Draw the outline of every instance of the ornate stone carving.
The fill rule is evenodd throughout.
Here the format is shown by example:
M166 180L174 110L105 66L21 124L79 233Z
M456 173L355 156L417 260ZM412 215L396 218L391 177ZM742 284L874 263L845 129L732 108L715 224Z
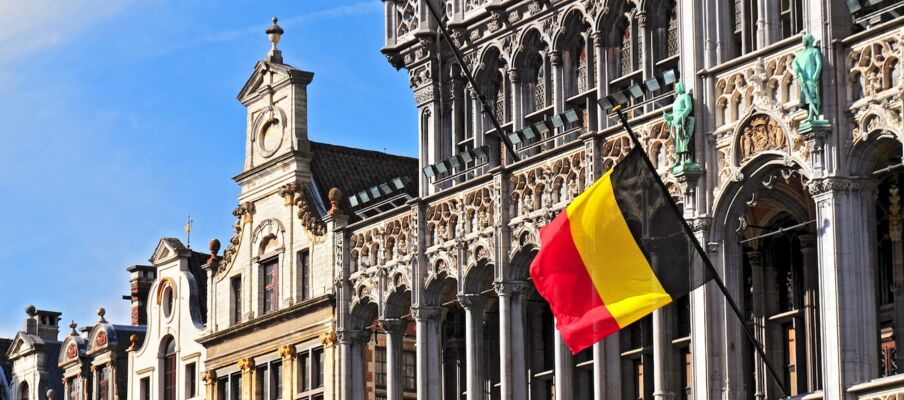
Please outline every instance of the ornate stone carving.
M287 183L280 187L278 192L281 197L283 197L285 206L289 206L292 205L295 197L295 195L298 189L298 185L295 183Z
M864 189L864 185L862 182L848 178L834 177L826 177L828 178L823 178L811 180L807 186L809 193L814 196L817 195L830 192L852 192L859 191Z
M334 330L329 332L321 333L319 336L320 343L322 344L324 348L329 348L334 346L337 341L337 334Z
M438 98L440 94L438 86L431 84L414 91L414 96L415 104L419 106L429 102L431 102Z
M302 191L296 194L295 199L295 203L298 209L297 216L300 221L302 226L312 234L316 236L323 236L326 232L326 226L325 224L318 214L313 205L314 203L313 194L307 186Z
M759 115L753 117L741 130L738 136L738 144L739 158L742 162L764 151L771 150L787 150L786 136L780 124L776 121L764 115Z
M279 356L284 360L291 360L295 358L296 354L296 349L294 345L284 345L279 347L278 352Z
M205 370L203 375L202 378L206 385L212 385L216 382L217 376L217 374L215 370Z
M249 373L254 369L255 363L253 358L243 358L237 361L237 366L242 373Z
M416 320L425 321L429 320L436 321L440 320L446 313L446 309L442 307L424 306L411 307L412 315Z

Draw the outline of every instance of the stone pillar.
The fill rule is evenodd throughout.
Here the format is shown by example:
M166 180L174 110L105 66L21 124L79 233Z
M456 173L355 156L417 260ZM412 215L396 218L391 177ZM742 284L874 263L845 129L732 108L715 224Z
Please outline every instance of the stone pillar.
M238 367L241 372L241 383L242 387L241 394L241 399L246 400L252 400L254 392L254 375L255 363L252 358L243 358L238 361Z
M560 332L556 329L554 335L554 352L555 400L573 400L574 368L574 361L570 350L565 343L561 336Z
M747 250L747 257L748 263L751 270L752 303L753 325L752 330L757 341L762 344L766 345L766 332L764 286L766 283L763 266L761 261L762 255L760 251L754 250ZM754 369L755 391L754 395L756 399L766 399L768 380L766 367L763 359L756 351L754 354Z
M521 282L498 282L494 282L494 288L498 296L500 349L500 356L501 398L519 400L527 398L527 366L524 318L524 305L523 292L526 284Z
M551 67L552 100L551 100L554 107L554 112L557 113L562 112L564 107L564 76L562 56L560 52L555 50L549 50L549 60Z
M342 394L342 398L346 400L352 400L363 399L366 393L365 386L366 382L365 377L366 361L364 357L364 347L367 341L370 337L370 332L365 330L346 330L338 332L338 339L340 346L340 351L342 374L343 381L340 383Z
M805 289L803 301L803 318L806 329L805 343L806 371L808 391L814 391L821 387L820 370L819 371L820 359L818 301L819 296L818 285L817 262L815 244L816 237L812 234L804 234L798 236L802 261Z
M203 375L203 379L205 384L205 400L214 400L218 397L216 384L217 380L217 373L213 370L206 370ZM67 391L68 394L68 388Z
M653 350L654 378L653 398L669 400L675 399L675 381L673 377L675 369L674 361L673 348L671 340L671 327L674 305L669 305L653 312Z
M902 216L900 190L897 185L892 185L889 190L889 204L888 208L889 230L889 234L892 244L892 257L894 308L894 318L895 324L894 328L896 345L904 346L904 245L902 245ZM896 351L896 365L904 366L904 351Z
M483 351L483 316L485 309L486 299L478 294L464 294L457 297L465 312L465 327L466 345L465 345L467 373L466 379L467 395L467 400L483 400L485 396L484 390L485 374Z
M817 235L817 253L819 268L819 278L821 333L823 364L823 391L826 399L854 399L847 391L851 385L867 381L878 376L878 333L874 278L875 260L870 253L874 248L872 227L869 221L874 221L875 185L874 181L835 177L812 179L808 187L816 205Z
M438 400L442 399L441 352L441 322L446 312L445 308L433 306L418 306L411 309L416 322L417 338L417 377L418 381L417 390L417 398L427 400Z
M292 399L296 393L295 386L296 378L294 380L296 367L296 350L295 346L290 344L282 346L279 348L278 352L282 360L282 369L281 378L282 382L280 384L282 392L281 397L283 399Z
M386 342L387 390L387 400L402 400L403 390L402 362L403 342L407 321L402 319L383 319L379 323L387 335Z

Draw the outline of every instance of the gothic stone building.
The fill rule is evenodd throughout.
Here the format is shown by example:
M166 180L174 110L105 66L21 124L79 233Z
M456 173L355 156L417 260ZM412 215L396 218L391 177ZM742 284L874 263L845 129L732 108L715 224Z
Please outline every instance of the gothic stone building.
M745 337L741 323L752 328L791 394L810 399L883 399L904 396L904 375L897 375L904 353L895 350L904 330L904 262L899 181L904 125L902 118L904 19L900 1L768 0L435 0L478 87L471 87L429 15L426 0L386 0L385 55L393 66L407 70L418 111L420 169L448 160L417 179L417 197L377 214L352 209L359 221L332 220L324 243L335 247L341 399L402 398L405 386L404 332L416 332L416 391L418 399L748 399L779 398L779 390ZM556 333L548 305L535 292L527 270L539 244L538 230L580 192L627 153L632 144L620 124L597 105L597 100L673 68L692 94L696 126L692 152L703 171L673 174L676 154L662 115L671 108L671 85L625 108L643 145L734 298L741 304L744 320L735 317L712 283L574 356ZM808 111L800 108L801 89L791 67L806 31L813 36L822 57L821 92L824 127L800 129ZM507 155L480 106L475 89L486 96L506 132L522 132L571 109L580 117L573 124L546 125L541 137L515 143L520 162ZM370 356L375 343L385 347L382 359ZM376 393L374 383L380 375L386 391Z

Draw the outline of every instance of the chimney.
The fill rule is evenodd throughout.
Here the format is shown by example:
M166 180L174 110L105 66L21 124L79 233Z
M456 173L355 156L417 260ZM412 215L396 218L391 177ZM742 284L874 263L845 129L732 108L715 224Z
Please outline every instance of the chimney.
M130 294L129 298L131 302L131 325L147 325L147 303L150 289L156 277L156 271L154 267L143 265L134 265L126 269L130 272Z
M46 340L50 340L54 341L58 340L59 327L58 323L62 313L51 311L39 310L33 305L29 305L26 309L28 317L25 321L25 327L24 331L29 334L38 336Z

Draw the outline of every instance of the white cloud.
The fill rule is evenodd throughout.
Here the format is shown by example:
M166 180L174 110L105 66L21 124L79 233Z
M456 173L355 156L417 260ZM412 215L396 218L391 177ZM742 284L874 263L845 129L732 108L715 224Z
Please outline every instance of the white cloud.
M35 53L64 43L77 35L92 24L106 17L116 14L127 4L123 1L109 0L0 0L0 64L13 62Z

